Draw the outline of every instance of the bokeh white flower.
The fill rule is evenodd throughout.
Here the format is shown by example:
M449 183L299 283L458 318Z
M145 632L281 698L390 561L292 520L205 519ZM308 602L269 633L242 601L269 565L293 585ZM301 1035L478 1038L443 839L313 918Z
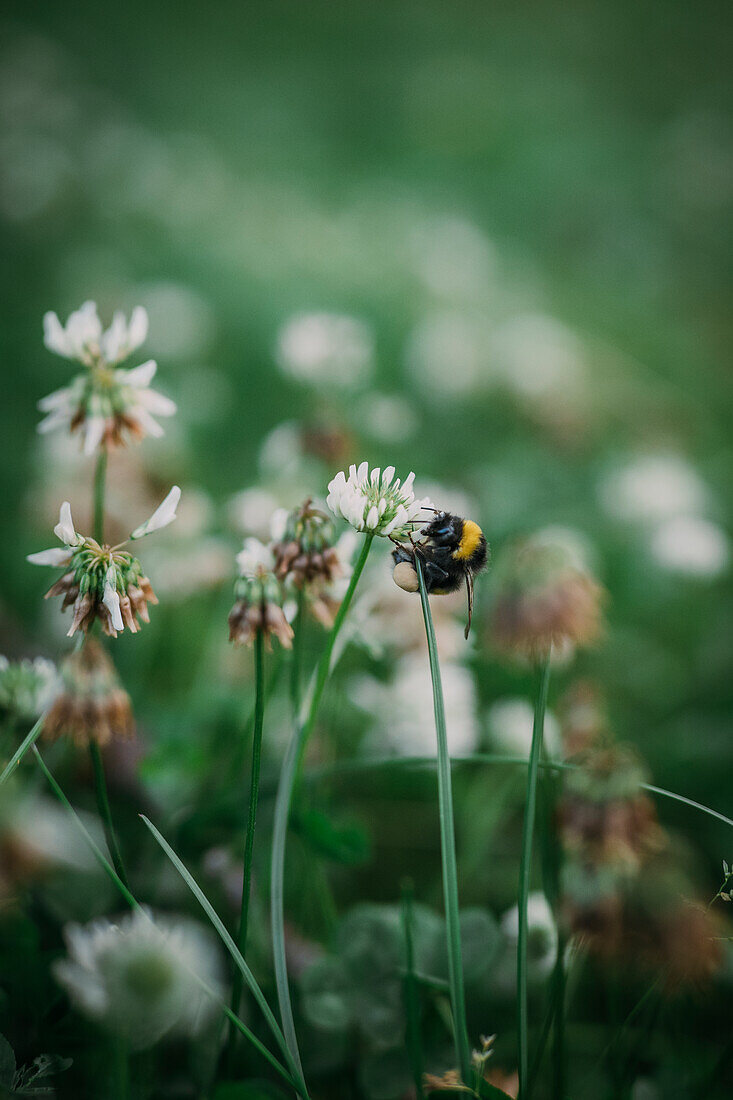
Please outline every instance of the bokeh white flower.
M388 749L402 756L435 756L437 751L431 675L424 653L411 653L397 661L391 681L384 683L371 676L356 677L351 686L351 696L355 703L372 717L373 725L370 739L374 748L382 751ZM476 712L477 700L474 680L469 670L455 661L442 661L441 674L446 714L448 747L451 755L458 756L469 754L476 750L480 735Z
M374 355L374 343L370 329L361 321L351 316L325 312L299 314L289 319L279 332L277 340L277 362L284 372L301 381L311 383L323 383L343 387L349 387L367 381L372 371Z
M391 535L397 538L405 535L412 530L415 522L420 523L423 510L432 507L428 499L416 500L413 488L414 473L410 473L402 484L399 478L395 479L395 469L392 465L382 470L378 467L370 471L367 461L358 465L350 465L348 476L343 472L339 472L328 485L327 505L335 515L342 517L357 530L385 537Z
M655 523L681 515L693 515L703 512L709 503L709 490L692 465L679 454L649 454L634 458L606 474L599 486L599 494L602 505L614 518L645 523Z
M245 538L243 549L237 554L236 559L239 576L251 579L261 572L272 572L274 568L274 558L272 548L254 537Z
M532 739L534 716L534 708L528 700L520 697L507 697L495 701L490 707L487 714L487 721L492 747L501 752L524 757L529 756ZM547 710L545 715L544 732L544 743L547 753L553 758L561 757L562 745L559 723L553 714Z
M0 656L0 710L20 719L35 719L49 707L61 689L61 683L57 668L53 661L40 657L30 660L10 661L4 656Z
M68 955L54 964L53 973L79 1011L111 1032L123 1038L135 1049L147 1049L168 1033L192 1035L200 1031L211 1015L215 1002L202 988L194 974L219 996L221 989L221 965L217 951L205 931L192 921L162 917L154 919L145 911L136 911L114 923L103 918L86 926L71 924L64 929Z
M134 307L129 322L121 311L116 312L108 329L104 331L94 302L87 301L62 325L56 313L48 311L44 318L44 341L47 348L65 358L77 361L85 367L84 372L74 377L69 385L56 390L39 401L37 406L45 415L37 430L43 434L58 428L81 433L84 453L91 456L101 446L121 445L127 437L161 436L164 430L155 418L172 416L176 411L174 401L149 388L158 366L152 359L130 370L118 366L142 344L148 333L148 316L143 306Z
M650 542L651 553L656 562L669 571L702 579L713 579L723 574L728 567L731 555L731 545L727 534L719 525L697 516L677 516L664 521L652 535Z
M531 892L528 897L527 908L528 930L527 947L529 976L536 978L546 977L553 969L557 947L557 930L551 910L544 894L540 892ZM513 947L518 942L519 928L519 907L515 905L505 912L501 920L501 929Z

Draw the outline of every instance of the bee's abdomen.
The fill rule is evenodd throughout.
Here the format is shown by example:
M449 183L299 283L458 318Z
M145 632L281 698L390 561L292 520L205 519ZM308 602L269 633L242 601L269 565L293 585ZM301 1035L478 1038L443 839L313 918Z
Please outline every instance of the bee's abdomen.
M466 561L473 558L476 564L472 563L475 570L481 569L486 560L486 541L482 531L478 524L470 520L464 520L460 539L457 547L453 552L453 558L462 561Z

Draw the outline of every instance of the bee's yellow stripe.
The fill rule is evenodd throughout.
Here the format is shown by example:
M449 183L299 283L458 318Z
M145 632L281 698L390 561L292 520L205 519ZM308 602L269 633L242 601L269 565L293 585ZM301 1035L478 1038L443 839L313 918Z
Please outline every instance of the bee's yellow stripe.
M463 560L469 559L478 547L482 536L482 530L475 522L468 520L464 520L462 536L458 547L454 552L452 556L456 559Z

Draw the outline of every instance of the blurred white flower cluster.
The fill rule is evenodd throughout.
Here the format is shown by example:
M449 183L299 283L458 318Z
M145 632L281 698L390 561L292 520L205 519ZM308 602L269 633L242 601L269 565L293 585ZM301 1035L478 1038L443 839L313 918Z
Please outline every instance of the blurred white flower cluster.
M390 750L401 756L434 756L437 752L431 674L423 652L405 655L396 664L392 678L387 684L371 676L358 677L351 684L351 696L354 702L372 717L371 744L376 748ZM448 747L452 756L466 755L476 750L479 740L475 683L470 671L458 662L445 660L440 663L446 714Z
M725 531L705 515L712 506L711 494L707 486L692 465L680 455L672 453L652 453L634 458L607 473L599 487L599 497L604 508L617 520L640 525L646 534L650 553L655 562L671 572L701 579L713 579L726 571L731 557L730 541Z
M157 917L153 919L147 911L138 910L114 923L102 918L84 927L72 924L63 929L68 955L55 963L54 974L80 1012L122 1038L134 1049L143 1049L153 1045L167 1033L196 1034L209 1019L214 1002L202 987L201 981L219 997L223 978L219 956L208 935L196 924L188 920Z
M370 471L367 461L358 465L350 465L348 476L341 470L328 485L327 505L334 514L343 518L355 529L385 537L391 535L397 538L410 532L424 509L433 507L427 499L415 500L413 485L415 475L411 472L402 484L399 478L395 479L395 467L390 466L382 470L378 467Z
M374 353L373 339L370 329L362 322L350 316L325 312L299 314L289 319L279 332L277 340L277 361L283 371L302 382L332 385L346 388L353 387L368 380L372 372Z
M162 436L163 430L155 416L171 417L176 411L174 401L149 388L158 366L152 359L132 369L123 369L118 366L144 342L148 329L148 314L141 305L134 309L128 321L120 310L116 312L108 329L103 329L95 302L87 301L77 310L72 312L64 327L55 312L47 312L44 318L44 342L48 349L65 358L81 363L86 368L69 385L53 392L39 402L39 409L46 414L37 429L43 433L59 428L82 433L84 454L93 455L101 445L109 446L121 445L127 437Z
M0 654L0 709L19 719L35 719L49 707L61 688L61 682L55 664L50 660L40 657L12 662Z

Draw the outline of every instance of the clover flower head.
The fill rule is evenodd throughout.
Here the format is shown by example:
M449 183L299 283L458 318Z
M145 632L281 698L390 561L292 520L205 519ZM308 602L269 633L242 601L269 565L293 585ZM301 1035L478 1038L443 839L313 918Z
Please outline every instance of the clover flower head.
M62 688L45 716L42 735L50 741L67 736L82 746L94 742L102 746L113 740L130 740L134 735L134 723L130 698L121 686L114 666L97 639L89 638L84 646L67 656L61 667Z
M302 505L289 512L280 509L273 517L271 531L274 540L272 548L275 561L274 572L286 589L302 594L307 609L325 628L330 629L343 594L338 583L349 571L341 558L338 545L334 545L335 533L332 519L308 498Z
M196 923L181 919L153 918L147 911L141 910L122 917L117 924L103 918L84 927L71 923L64 930L68 956L57 961L53 968L56 979L65 989L79 1011L113 1033L122 1037L135 1049L145 1049L169 1033L196 1034L206 1022L214 1003L202 989L196 975L218 995L221 987L220 959L208 936Z
M48 312L44 318L44 342L48 349L64 357L81 363L85 369L66 386L43 398L37 406L46 415L37 428L42 434L58 428L82 432L84 454L92 455L101 446L121 445L127 436L139 439L147 435L160 436L164 431L154 417L174 415L177 407L170 399L149 388L158 366L153 359L129 370L118 367L146 340L148 319L145 309L139 306L134 309L128 321L122 312L116 311L109 329L103 330L95 302L87 301L62 325L56 313Z
M35 719L48 708L60 690L61 685L58 672L54 662L45 658L25 659L18 661L8 661L4 656L0 656L0 710L20 719Z
M271 649L271 638L274 634L284 648L291 648L294 634L283 610L284 593L280 582L274 573L275 561L272 549L254 537L245 539L243 550L237 555L237 563L240 574L235 584L235 603L229 615L230 640L238 644L252 645L257 634L263 634L267 647Z
M73 604L74 617L67 636L73 636L79 628L86 633L95 619L99 619L105 634L115 637L126 627L134 634L140 629L139 620L149 622L147 604L159 602L138 559L124 549L126 543L113 547L102 545L93 538L76 533L69 503L65 502L61 505L59 521L53 531L64 545L29 555L27 559L32 564L65 567L64 575L46 592L46 598L63 594L62 610ZM165 527L175 519L181 490L175 485L150 518L131 533L129 540L136 540Z
M419 521L420 512L431 505L427 499L416 500L413 488L414 473L410 473L403 483L399 478L395 479L395 467L389 466L383 470L376 468L370 471L366 461L357 466L350 465L348 476L340 471L329 484L327 502L329 508L334 514L343 518L357 530L382 536L405 537Z

